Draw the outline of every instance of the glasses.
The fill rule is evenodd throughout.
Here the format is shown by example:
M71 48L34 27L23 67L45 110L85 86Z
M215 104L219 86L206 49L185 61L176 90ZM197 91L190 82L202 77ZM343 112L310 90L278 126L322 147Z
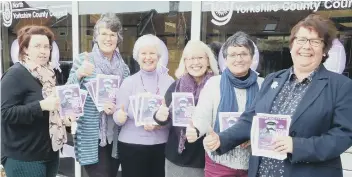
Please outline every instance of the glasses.
M308 40L310 44L310 45L316 47L318 47L322 45L323 41L322 39L309 39L302 37L295 37L295 40L297 44L301 45L305 45L307 42Z
M38 50L40 50L42 48L46 51L48 51L52 49L52 46L49 45L45 45L43 46L39 44L36 45L30 46Z
M185 61L203 61L207 58L203 57L194 57L190 58L185 58Z
M117 34L111 33L112 34L105 33L101 33L100 35L105 38L109 38L108 37L112 39L113 39L117 38Z
M234 59L238 57L238 56L242 59L247 59L249 55L248 53L242 53L238 54L234 53L232 54L228 54L227 57L229 59Z

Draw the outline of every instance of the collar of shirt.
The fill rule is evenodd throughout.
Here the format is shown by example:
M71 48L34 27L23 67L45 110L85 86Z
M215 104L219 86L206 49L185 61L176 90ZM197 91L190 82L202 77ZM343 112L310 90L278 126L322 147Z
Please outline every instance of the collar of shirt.
M318 67L308 75L308 77L302 80L300 83L303 83L308 82L308 83L312 82L313 77L316 73L319 70L320 66ZM291 81L298 81L298 79L294 72L293 67L291 67L290 70L290 72L288 80Z

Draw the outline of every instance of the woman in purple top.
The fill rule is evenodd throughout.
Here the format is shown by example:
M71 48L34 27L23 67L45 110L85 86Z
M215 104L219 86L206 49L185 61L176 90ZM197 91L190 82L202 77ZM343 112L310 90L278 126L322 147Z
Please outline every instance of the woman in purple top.
M119 142L118 144L119 148L123 177L165 177L165 168L164 170L165 160L164 149L168 136L169 128L168 126L162 127L152 125L136 126L135 124L132 107L129 100L130 96L134 96L143 93L149 93L163 96L169 87L175 80L168 75L159 72L158 63L161 57L163 59L161 41L156 36L148 34L140 37L135 43L133 51L133 56L139 63L141 70L135 74L125 79L120 88L117 98L118 111L114 113L113 119L117 124L122 126L122 128L118 138Z

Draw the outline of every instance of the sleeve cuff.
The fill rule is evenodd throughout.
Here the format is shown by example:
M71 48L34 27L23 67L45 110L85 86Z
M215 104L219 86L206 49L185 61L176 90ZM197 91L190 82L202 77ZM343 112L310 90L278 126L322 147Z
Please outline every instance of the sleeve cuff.
M157 119L156 118L156 111L153 116L154 121L159 125L162 126L164 126L168 124L170 119L170 113L168 119L165 121L161 121Z
M42 117L43 115L43 111L40 105L40 102L38 101L34 101L36 102L30 103L30 105L29 105L31 109L29 109L33 111L32 113L35 117L39 116L37 117Z

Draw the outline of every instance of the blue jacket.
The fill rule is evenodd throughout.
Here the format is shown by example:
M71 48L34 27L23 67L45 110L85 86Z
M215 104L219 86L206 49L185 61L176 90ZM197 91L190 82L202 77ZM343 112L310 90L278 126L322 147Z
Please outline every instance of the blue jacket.
M288 158L284 161L286 177L342 177L342 167L340 155L352 145L352 80L342 75L330 72L322 65L314 76L311 84L292 117L289 136L293 137L293 154L288 154ZM257 113L269 113L271 109L273 101L283 86L289 75L291 70L287 69L268 75L264 81L260 90L257 95L254 103L249 110L242 114L241 118L236 124L225 131L219 134L221 145L217 152L223 154L244 142L250 139L250 131L253 116ZM249 163L248 177L255 177L260 163L260 157L252 156ZM276 89L270 87L274 81L278 83Z

